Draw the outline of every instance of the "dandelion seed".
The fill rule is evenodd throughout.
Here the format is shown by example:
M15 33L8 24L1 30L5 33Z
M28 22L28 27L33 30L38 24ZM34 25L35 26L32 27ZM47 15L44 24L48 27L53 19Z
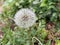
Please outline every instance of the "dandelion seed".
M17 26L18 25L19 27L26 28L30 27L35 23L36 19L36 16L34 12L29 9L26 8L19 10L15 15L14 19L15 18L14 20Z

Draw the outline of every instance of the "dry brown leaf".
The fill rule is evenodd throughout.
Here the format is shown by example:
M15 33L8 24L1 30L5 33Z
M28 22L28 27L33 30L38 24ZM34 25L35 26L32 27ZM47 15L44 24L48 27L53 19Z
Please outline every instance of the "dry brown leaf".
M1 29L0 32L0 39L3 38L3 33Z

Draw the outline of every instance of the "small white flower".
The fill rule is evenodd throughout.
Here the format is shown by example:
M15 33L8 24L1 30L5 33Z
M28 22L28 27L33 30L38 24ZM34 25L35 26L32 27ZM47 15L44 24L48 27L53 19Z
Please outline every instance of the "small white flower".
M36 17L35 13L30 10L31 9L23 8L25 9L21 9L16 13L14 18L16 18L14 20L17 26L18 25L19 27L26 28L27 28L31 26L35 23L36 19Z

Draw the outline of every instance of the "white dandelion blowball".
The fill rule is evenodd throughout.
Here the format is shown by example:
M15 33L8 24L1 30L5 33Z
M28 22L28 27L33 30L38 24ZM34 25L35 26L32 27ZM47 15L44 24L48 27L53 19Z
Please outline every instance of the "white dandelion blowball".
M22 8L24 9L21 9L16 13L14 18L16 18L14 20L17 26L18 25L19 27L26 28L31 27L36 21L36 17L35 13L31 10L26 8Z

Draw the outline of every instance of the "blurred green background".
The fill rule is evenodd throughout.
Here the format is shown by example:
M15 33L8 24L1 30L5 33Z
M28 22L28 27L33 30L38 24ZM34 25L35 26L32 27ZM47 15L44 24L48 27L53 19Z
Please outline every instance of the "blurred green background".
M1 32L3 32L3 35L1 36L3 36L0 41L0 45L39 45L39 40L42 44L43 45L60 45L60 0L4 0L2 6L3 6L3 10L1 15L0 13L0 23L1 21L0 26L2 23L2 27L1 25L0 28ZM36 24L31 27L27 29L22 28L24 29L18 27L18 25L17 27L14 21L13 21L15 14L18 10L22 9L23 8L28 8L32 10L34 13L35 11L35 13L38 18L38 21L37 19ZM31 39L34 37L38 39L33 39L35 40Z

